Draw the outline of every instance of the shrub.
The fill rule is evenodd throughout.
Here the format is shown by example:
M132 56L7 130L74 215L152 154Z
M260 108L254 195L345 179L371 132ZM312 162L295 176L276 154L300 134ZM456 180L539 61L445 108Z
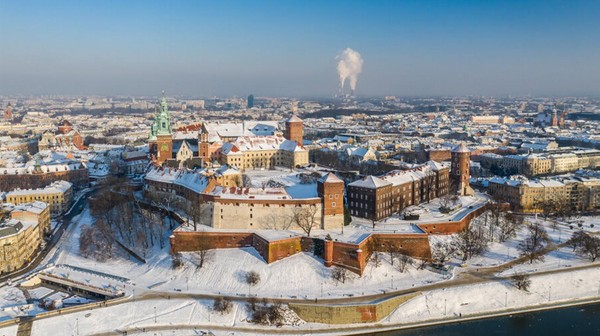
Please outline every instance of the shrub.
M510 278L514 286L520 290L527 291L528 291L529 288L531 284L530 276L522 273L519 273L514 275Z
M261 280L260 274L258 272L254 271L250 271L246 273L245 278L246 283L252 286L254 286L258 284Z
M233 306L232 302L228 299L224 297L219 297L215 299L213 306L213 310L214 310L222 314L222 315L231 312Z

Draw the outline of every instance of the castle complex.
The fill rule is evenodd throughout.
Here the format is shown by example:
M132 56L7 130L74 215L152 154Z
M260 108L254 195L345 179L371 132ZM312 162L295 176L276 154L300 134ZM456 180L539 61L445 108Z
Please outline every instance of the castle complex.
M160 109L155 118L149 138L149 147L153 162L160 165L166 162L174 162L181 166L188 160L198 159L203 167L215 162L231 166L243 171L247 169L271 169L277 166L290 168L302 166L309 164L308 151L302 147L303 133L303 123L300 118L293 116L285 122L285 136L279 131L277 122L267 121L215 124L203 123L196 138L180 137L171 130L170 112L164 95L160 103Z
M311 228L330 229L342 228L344 216L344 182L331 173L325 175L314 183L281 187L241 187L241 172L225 165L217 169L200 169L194 170L157 167L151 169L145 176L145 192L159 197L174 196L188 203L193 208L199 209L200 223L214 228L225 229L302 229L303 224ZM298 216L302 217L300 222Z

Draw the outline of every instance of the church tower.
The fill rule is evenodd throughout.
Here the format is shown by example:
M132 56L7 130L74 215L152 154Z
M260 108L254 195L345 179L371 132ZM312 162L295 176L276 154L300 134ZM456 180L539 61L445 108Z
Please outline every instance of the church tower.
M451 192L455 192L459 195L463 196L467 195L471 195L475 194L469 184L470 174L470 151L463 143L451 150L451 169L450 173L451 183Z
M153 131L155 132L156 140L156 162L160 164L173 157L172 151L173 145L170 115L167 102L163 91L163 95L160 104L160 110L155 119L155 125L153 125Z
M206 123L203 123L198 135L198 156L203 160L204 164L209 163L211 158L209 138L209 132L206 126Z
M299 118L294 115L286 121L285 128L286 126L285 133L285 138L291 141L295 141L298 146L302 146L303 136L303 121Z

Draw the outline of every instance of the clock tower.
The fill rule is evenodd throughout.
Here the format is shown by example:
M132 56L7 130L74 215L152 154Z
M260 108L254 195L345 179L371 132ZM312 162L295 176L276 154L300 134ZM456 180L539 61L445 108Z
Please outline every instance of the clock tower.
M173 145L172 132L170 119L170 115L167 102L163 92L160 104L160 110L155 119L152 129L156 137L156 162L160 164L173 157L172 151Z

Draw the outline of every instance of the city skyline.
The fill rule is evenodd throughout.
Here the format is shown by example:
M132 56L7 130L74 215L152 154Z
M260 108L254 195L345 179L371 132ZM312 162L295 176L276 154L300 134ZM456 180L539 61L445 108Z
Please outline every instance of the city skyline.
M333 96L339 90L335 56L348 47L360 52L364 60L356 91L359 96L389 95L410 96L474 95L600 95L600 68L596 65L600 50L596 42L600 29L595 19L600 13L600 4L584 1L476 2L325 2L264 2L252 3L229 1L224 3L184 2L71 3L61 2L24 4L0 1L0 39L0 94L137 95L155 95L163 89L174 95L203 96L245 96L252 93L258 96Z

